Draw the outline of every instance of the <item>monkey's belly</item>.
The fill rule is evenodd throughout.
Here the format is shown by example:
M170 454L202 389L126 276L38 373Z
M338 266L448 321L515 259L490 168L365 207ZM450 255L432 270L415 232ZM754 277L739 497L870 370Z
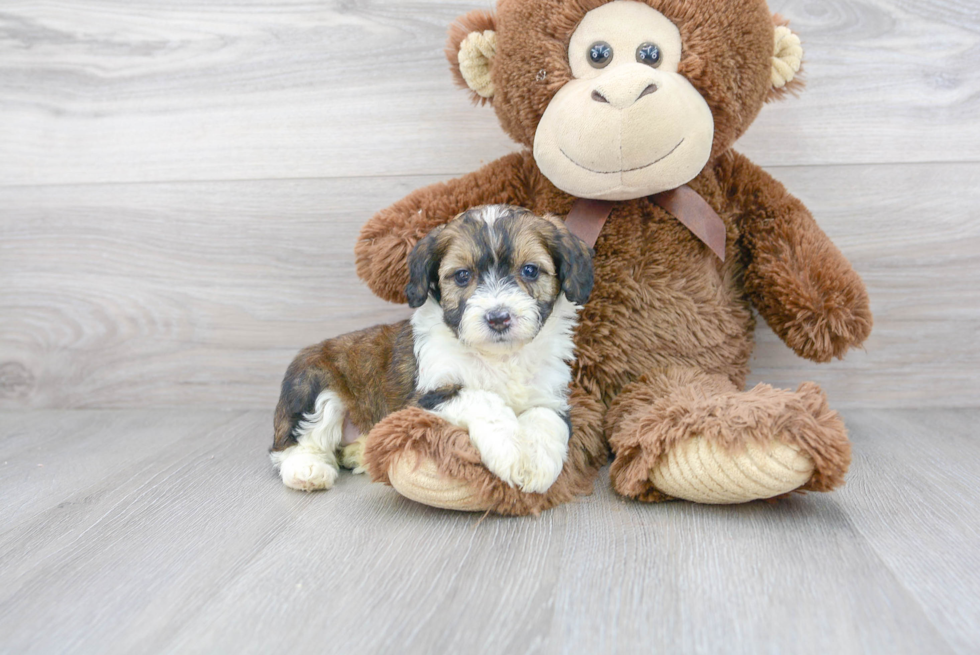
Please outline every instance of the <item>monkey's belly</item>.
M622 387L654 369L677 367L697 368L706 372L724 374L740 387L744 385L753 344L754 321L748 301L739 284L699 267L688 271L674 271L672 275L665 275L662 267L645 270L641 267L632 267L625 275L623 271L606 271L599 265L596 278L602 280L584 310L576 338L579 353L578 372L587 379L591 378L607 399L615 396Z

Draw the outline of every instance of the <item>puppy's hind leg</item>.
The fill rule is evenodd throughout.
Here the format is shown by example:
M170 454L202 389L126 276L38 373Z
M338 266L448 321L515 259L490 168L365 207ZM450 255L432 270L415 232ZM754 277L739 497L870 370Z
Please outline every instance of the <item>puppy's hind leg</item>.
M275 438L270 454L273 463L279 470L283 483L290 488L308 491L331 488L338 474L337 450L341 442L346 409L338 395L329 389L330 377L322 359L327 356L322 344L307 349L300 353L287 370L275 416Z
M317 396L313 411L304 415L293 430L296 444L270 454L273 463L278 467L284 484L297 490L311 491L331 488L339 473L337 451L341 443L343 424L346 409L337 394L326 389Z

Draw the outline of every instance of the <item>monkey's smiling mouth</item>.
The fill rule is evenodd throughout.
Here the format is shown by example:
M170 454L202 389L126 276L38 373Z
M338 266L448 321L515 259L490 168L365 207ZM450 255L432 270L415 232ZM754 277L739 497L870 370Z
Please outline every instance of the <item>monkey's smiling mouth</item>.
M560 152L572 163L578 167L593 173L606 175L607 174L618 174L637 171L650 167L665 159L676 151L683 143L685 139L683 137L671 150L654 161L644 165L628 169L623 169L612 171L603 171L591 169L577 162L565 152L563 148L559 147Z

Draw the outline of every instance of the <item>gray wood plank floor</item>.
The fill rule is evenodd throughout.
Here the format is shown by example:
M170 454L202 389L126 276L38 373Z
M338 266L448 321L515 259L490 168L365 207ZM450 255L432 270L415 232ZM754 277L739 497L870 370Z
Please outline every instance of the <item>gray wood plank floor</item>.
M536 517L509 519L439 511L404 500L388 488L345 473L332 491L315 494L293 492L281 487L265 457L270 419L269 411L225 412L154 410L7 412L0 417L0 651L16 653L298 652L459 652L576 653L616 652L975 653L980 647L980 487L980 444L976 432L980 410L854 410L846 412L856 452L848 486L836 493L734 507L715 507L676 503L651 506L624 500L610 490L604 471L593 496Z

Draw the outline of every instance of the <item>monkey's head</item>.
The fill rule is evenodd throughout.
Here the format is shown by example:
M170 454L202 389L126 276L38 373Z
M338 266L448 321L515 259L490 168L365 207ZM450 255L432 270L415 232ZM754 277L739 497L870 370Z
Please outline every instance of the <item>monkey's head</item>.
M753 121L764 103L802 85L798 76L802 55L799 39L768 11L765 0L499 0L496 13L477 11L460 18L451 30L447 54L458 82L470 89L477 101L491 102L505 130L517 141L531 148L541 172L557 187L577 197L611 200L639 198L678 187L695 178L709 161L726 151Z

